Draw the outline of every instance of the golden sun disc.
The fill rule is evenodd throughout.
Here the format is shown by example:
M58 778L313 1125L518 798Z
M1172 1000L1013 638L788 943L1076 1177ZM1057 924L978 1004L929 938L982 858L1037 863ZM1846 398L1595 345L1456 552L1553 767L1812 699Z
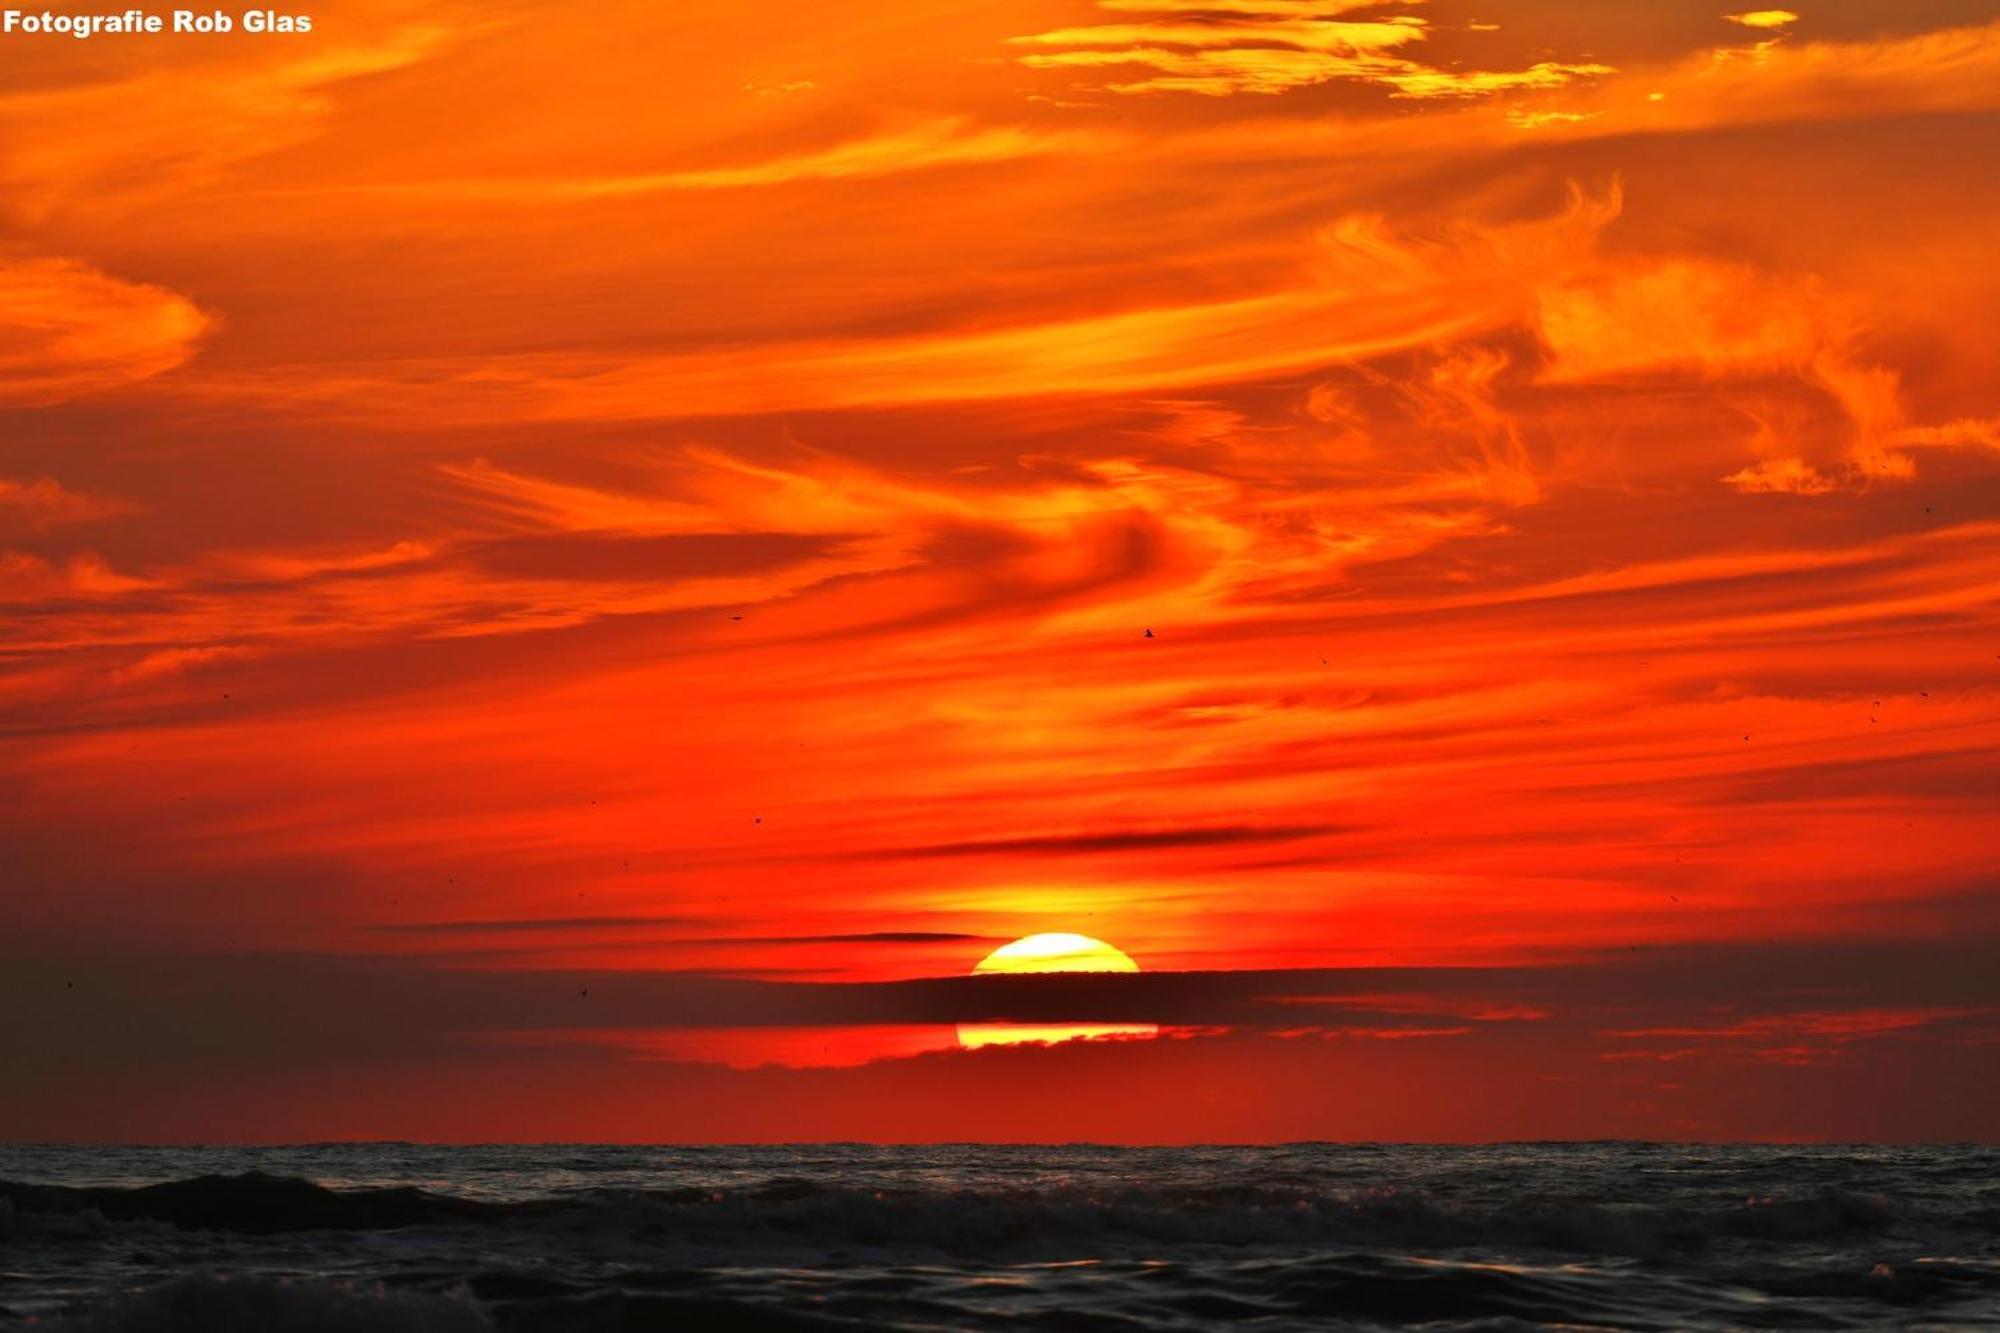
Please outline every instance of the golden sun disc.
M1108 972L1135 973L1142 970L1130 956L1104 941L1076 933L1054 932L1030 935L1013 941L991 952L974 967L974 974L1001 974L1067 972Z
M973 968L974 975L1013 975L1057 973L1140 973L1137 962L1114 946L1093 937L1067 932L1048 932L1022 937L992 951ZM968 1049L1000 1045L1051 1044L1085 1040L1148 1038L1158 1035L1154 1024L1112 1023L970 1023L957 1025L959 1044Z

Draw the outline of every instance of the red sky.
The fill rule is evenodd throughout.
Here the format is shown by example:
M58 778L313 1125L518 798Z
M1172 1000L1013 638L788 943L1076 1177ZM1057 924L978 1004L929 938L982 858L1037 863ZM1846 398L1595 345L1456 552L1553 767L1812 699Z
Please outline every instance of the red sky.
M307 35L0 37L0 1068L0 1138L184 1139L1689 1137L1996 1138L2000 1083L2000 388L2000 11L1972 0L1815 3L1795 11L1561 0L1017 0L779 5L330 0ZM961 977L997 943L1042 930L1102 936L1146 970L1093 982ZM1159 1039L959 1050L955 1022L1158 1023Z

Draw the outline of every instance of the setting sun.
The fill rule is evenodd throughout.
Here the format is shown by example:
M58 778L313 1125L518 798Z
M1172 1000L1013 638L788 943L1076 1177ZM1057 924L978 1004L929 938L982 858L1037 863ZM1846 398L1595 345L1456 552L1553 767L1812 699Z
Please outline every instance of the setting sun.
M975 975L1014 975L1060 973L1138 973L1141 969L1128 954L1101 940L1073 932L1036 933L1013 941L989 953L973 969ZM1053 1043L1110 1038L1148 1038L1158 1035L1155 1024L1106 1023L971 1023L957 1025L958 1043L967 1049L1028 1043Z
M1082 934L1057 932L1035 934L1018 939L991 952L974 967L975 974L1047 973L1052 972L1137 972L1141 970L1131 956L1103 941Z

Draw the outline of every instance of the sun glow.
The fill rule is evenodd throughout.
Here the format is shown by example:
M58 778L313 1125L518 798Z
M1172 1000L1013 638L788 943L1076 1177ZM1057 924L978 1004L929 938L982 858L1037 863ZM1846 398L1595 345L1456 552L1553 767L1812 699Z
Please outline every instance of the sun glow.
M1046 973L1051 972L1112 972L1135 973L1141 970L1131 956L1103 941L1082 934L1056 932L1035 934L1018 939L991 952L974 967L974 974Z
M973 968L975 976L1041 973L1138 973L1141 969L1128 954L1101 940L1075 933L1053 932L1022 937L991 952ZM958 1025L958 1043L967 1049L1029 1043L1053 1044L1078 1040L1149 1038L1158 1035L1154 1024L1054 1023L983 1023Z

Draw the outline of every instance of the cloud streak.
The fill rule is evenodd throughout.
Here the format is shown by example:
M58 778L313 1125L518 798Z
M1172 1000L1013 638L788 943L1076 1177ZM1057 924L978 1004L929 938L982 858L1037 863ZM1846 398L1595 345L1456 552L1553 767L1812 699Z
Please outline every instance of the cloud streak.
M1027 68L1051 71L1107 71L1105 89L1120 94L1190 93L1216 98L1240 94L1275 95L1337 80L1384 86L1403 99L1469 98L1519 90L1556 88L1580 79L1615 73L1608 65L1543 60L1519 71L1445 70L1400 53L1426 39L1429 23L1421 16L1398 12L1382 18L1350 19L1342 16L1368 6L1345 4L1311 7L1247 5L1221 10L1197 2L1146 6L1163 17L1135 23L1112 23L1058 29L1012 39L1014 44L1037 49L1017 57ZM1150 71L1142 78L1121 77L1111 72L1135 68Z
M73 259L33 258L0 260L0 406L38 406L123 387L173 369L191 358L212 324L211 318L184 297L155 286L121 281Z
M1037 853L1061 855L1090 855L1181 848L1210 847L1298 841L1338 836L1356 830L1340 825L1304 825L1300 826L1225 826L1152 830L1127 830L1098 833L993 839L891 849L860 855L893 859L923 859Z

